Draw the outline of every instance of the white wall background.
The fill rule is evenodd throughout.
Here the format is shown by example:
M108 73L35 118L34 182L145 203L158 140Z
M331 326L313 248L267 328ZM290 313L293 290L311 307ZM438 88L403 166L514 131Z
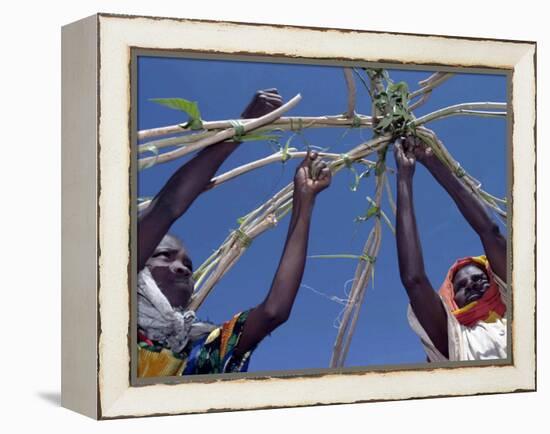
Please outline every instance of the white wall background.
M195 431L282 432L305 430L309 432L365 431L391 433L400 431L429 433L443 430L447 433L480 432L518 433L528 431L536 433L548 429L549 376L548 323L549 297L547 293L548 277L538 273L538 392L534 393L337 406L123 420L97 423L60 407L60 61L60 26L97 12L106 12L387 31L529 40L538 41L538 269L544 269L548 252L548 233L545 222L548 218L548 149L548 81L549 33L542 2L527 0L520 2L463 0L459 2L394 0L390 2L354 1L301 4L295 1L259 2L238 1L179 2L131 0L92 1L86 0L70 3L19 0L3 4L0 25L2 52L0 71L1 144L3 160L0 166L1 232L2 296L0 372L3 416L0 420L3 432L39 431L108 432Z

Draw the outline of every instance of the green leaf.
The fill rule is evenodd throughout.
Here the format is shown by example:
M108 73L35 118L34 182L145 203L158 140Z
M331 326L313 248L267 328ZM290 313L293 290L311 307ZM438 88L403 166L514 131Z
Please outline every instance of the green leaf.
M351 171L354 176L354 181L350 187L350 190L353 192L357 191L357 190L360 180L359 174L357 172L352 166L349 166L349 170Z
M154 98L149 100L151 101L172 109L185 112L189 117L187 124L185 124L185 128L189 128L195 130L202 129L202 124L200 111L197 102L191 101L181 98Z
M364 260L372 264L374 264L376 261L376 257L370 255L364 254L360 256L360 259Z
M371 206L368 210L365 216L360 216L355 218L354 221L357 222L364 222L368 220L374 216L378 216L380 212L380 208L376 206Z
M193 119L186 123L186 128L188 127L192 130L201 130L203 127L202 121L199 119Z
M375 131L379 133L384 131L390 126L392 122L392 118L390 117L384 117L383 119L376 124Z
M144 158L152 158L152 160L151 160L146 163L143 162L143 158L138 161L138 166L139 170L147 169L153 167L156 163L158 159L159 153L159 151L157 147L153 145L148 145L150 146L144 146L144 147L140 149L139 153L148 152L152 152L154 156Z
M143 145L145 146L140 146L138 149L138 153L150 152L154 154L154 156L158 156L159 152L158 147L154 145Z
M274 141L280 139L280 136L276 135L272 135L252 134L247 134L249 135L242 136L240 139L241 142L258 141Z
M398 94L402 94L408 93L408 86L406 82L402 81L401 82L395 83L390 83L387 88L387 92L390 93Z
M358 174L357 175L357 171L354 169L351 171L354 173L355 179L354 183L350 188L352 192L358 191L357 190L357 189L362 178L367 178L370 174L371 169L370 168Z
M367 212L366 217L367 219L371 218L371 217L379 214L380 210L380 208L376 206L372 206Z
M282 162L285 163L289 158L290 160L289 152L290 148L290 144L293 139L295 136L295 134L292 134L287 140L284 146L281 150L282 156Z

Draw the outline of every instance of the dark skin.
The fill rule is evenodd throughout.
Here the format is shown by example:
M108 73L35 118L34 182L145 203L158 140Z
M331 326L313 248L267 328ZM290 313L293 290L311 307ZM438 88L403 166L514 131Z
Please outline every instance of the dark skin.
M138 270L141 270L171 226L189 207L204 190L220 166L239 146L240 142L222 142L208 147L202 150L191 160L176 171L139 217L138 222ZM242 118L257 118L270 112L282 105L282 99L275 88L262 91L258 91L241 115Z
M139 219L139 230L138 269L148 267L162 292L174 307L187 307L193 292L192 263L188 253L181 241L166 232L170 227L189 207L199 194L205 190L217 169L238 145L238 143L219 143L205 149L175 173L157 195ZM304 272L311 217L317 194L329 186L331 179L331 173L326 164L319 159L316 153L309 153L297 169L294 179L293 207L287 236L282 256L270 289L263 302L251 310L244 325L242 334L234 353L238 358L258 344L263 338L288 319ZM282 100L276 89L269 89L257 93L243 113L243 117L254 118L259 117L282 105ZM314 180L312 173L319 173Z
M455 301L460 308L461 308L472 302L480 299L490 286L489 279L485 271L478 267L472 264L473 265L467 265L458 270L453 279L453 284L455 295Z
M453 200L465 219L479 236L492 269L497 276L506 282L506 240L482 203L457 177L454 173L443 164L423 142L412 137L395 141L395 157L398 171L397 180L397 203L396 234L399 266L401 279L406 290L412 307L420 323L436 347L444 356L448 357L448 342L447 315L441 300L434 290L425 272L422 251L414 212L412 183L416 161L420 161L447 192ZM460 269L453 278L456 304L460 307L479 299L489 287L489 280L485 271L475 265L469 265Z
M156 248L153 254L146 263L155 281L173 307L187 306L193 293L194 288L193 271L193 265L187 250L181 241L171 234L166 234Z

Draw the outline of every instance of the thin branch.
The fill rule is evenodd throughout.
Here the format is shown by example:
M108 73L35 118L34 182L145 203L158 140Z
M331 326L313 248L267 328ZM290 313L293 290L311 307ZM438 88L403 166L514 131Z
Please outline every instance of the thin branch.
M198 309L214 287L237 262L253 240L274 226L292 210L293 183L289 183L270 199L241 218L238 229L234 230L197 270L197 290L193 296L189 308ZM365 244L355 271L354 282L344 309L332 355L331 366L343 366L349 350L369 282L374 278L374 262L380 251L383 219L392 230L391 220L381 211L382 194L385 187L392 210L395 214L395 204L386 174L387 168L377 176L374 204L380 211ZM269 115L273 117L248 120L241 120L245 133L254 130L255 135L270 131L301 130L311 128L358 126L373 127L373 120L383 115L373 103L373 116L356 115L355 110L356 91L352 70L347 67L344 71L348 92L348 102L347 111L344 115L316 117L280 117L286 107L300 95ZM140 150L158 153L159 148L170 146L183 146L175 150L140 160L140 168L156 162L165 162L234 136L235 130L231 121L203 122L203 131L194 132L177 125L138 132L140 140L170 134L183 133L177 137L151 141L140 145ZM506 110L506 104L489 102L461 104L441 109L413 121L419 136L429 142L437 156L456 173L461 170L460 178L473 192L499 215L507 215L498 205L506 202L483 191L478 181L463 170L433 132L422 127L423 123L453 115L504 116L505 112L490 110ZM374 163L363 159L374 152L383 151L392 138L388 136L375 136L375 138L360 144L343 155L320 153L322 157L332 160L329 165L333 175L356 161L371 165ZM208 188L213 188L229 180L255 169L291 158L301 158L307 153L287 149L231 170L212 179ZM410 99L421 96L411 109L425 102L434 88L452 76L452 74L438 73L418 83L423 87L410 95ZM382 74L370 74L372 90L367 86L368 93L376 93L384 90Z
M364 298L374 264L370 259L377 257L379 251L381 239L381 227L380 216L378 216L375 224L369 235L363 250L364 259L360 260L356 268L352 288L350 292L349 303L344 309L342 318L334 344L333 351L330 362L330 367L339 367L343 366L351 343L360 311L360 307ZM376 190L374 204L380 211L381 205L382 191L384 183L385 171L376 176ZM369 74L370 82L371 94L375 95L384 90L381 74ZM385 113L378 109L373 100L372 109L372 116L376 117L385 115ZM381 137L375 137L374 141ZM384 157L379 155L379 159Z
M433 150L435 155L455 173L460 173L459 179L485 204L499 215L506 218L507 212L501 209L491 195L480 188L482 184L461 168L460 164L455 160L446 148L443 143L439 140L434 132L424 127L419 127L416 131L418 135L422 140L426 141Z
M230 170L222 174L211 179L205 190L212 189L232 179L270 164L279 162L283 162L292 159L303 158L307 155L307 151L291 151L286 153L279 151L273 154L238 167ZM318 152L319 157L340 162L342 161L342 154ZM138 211L141 211L148 207L152 200L147 200L138 204ZM363 159L358 159L353 162L357 162L370 166L376 165L374 161Z
M232 127L231 120L220 120L218 121L204 121L202 124L202 130L198 132L184 128L179 124L147 130L143 130L138 133L138 140L176 134L186 134L178 136L183 140L180 143L195 141L214 134L218 131ZM256 129L257 133L271 130L275 128L285 130L293 130L305 128L307 124L312 123L319 127L330 126L347 126L351 125L352 120L340 114L341 115L330 115L315 117L308 116L298 117L282 117L261 128ZM371 122L371 117L364 115L359 115L362 126L370 126ZM245 125L257 119L240 119L239 121Z
M505 116L506 114L507 104L498 102L476 102L474 103L466 103L458 104L440 109L416 119L412 122L415 126L419 126L431 121L450 116L460 114L481 115L486 116L490 113L489 116L494 116L496 112L486 112L485 110L503 110L499 116ZM483 113L478 111L483 109ZM469 111L469 113L464 113L464 111Z
M217 133L213 136L200 140L192 145L170 151L154 157L143 158L139 160L139 168L146 167L152 164L160 163L172 160L183 156L187 154L214 144L232 138L236 133L236 129L233 127ZM253 130L270 123L292 108L297 105L301 98L300 94L298 94L284 105L269 113L261 117L243 125L245 133Z
M351 343L356 327L360 312L360 309L364 301L369 280L373 276L372 271L375 265L369 261L363 272L363 281L360 287L361 288L356 303L356 310L351 322L344 344L339 366L343 366L347 357ZM371 252L371 257L377 257L381 246L381 232L380 221L377 221L375 228L375 238Z
M348 96L348 100L346 116L349 118L353 118L355 114L356 98L356 89L355 82L353 76L353 70L350 68L344 68L343 70L347 88Z
M451 78L455 74L451 73L436 72L426 79L418 82L421 88L413 92L409 95L409 99L412 99L420 95L425 93L430 92L436 87Z
M372 127L372 121L370 117L362 115L356 115L356 119L349 119L340 115L339 117L305 117L281 118L275 122L258 129L254 131L254 135L260 135L267 133L281 131L300 131L304 129L311 128L352 127L350 126L363 127ZM193 142L214 136L217 132L212 130L204 132L151 141L138 146L138 152L142 153L153 149L157 151L162 148L173 146L190 146ZM161 162L167 162L180 157L179 156L167 159ZM245 135L243 139L248 138Z
M289 213L292 208L293 183L289 183L269 200L245 216L238 229L229 236L208 260L209 262L217 261L216 267L212 268L205 262L199 267L202 271L208 269L210 274L206 277L206 273L201 276L204 282L196 291L192 299L191 308L197 310L213 288L244 252L250 242L267 230L275 226L279 220ZM347 153L346 159L340 158L334 160L328 165L334 175L346 167L346 162L353 161L359 161L371 154L378 151L388 144L391 137L381 136L359 145Z
M363 256L357 266L349 299L349 305L345 307L344 311L334 346L330 363L330 367L342 367L346 359L359 315L361 306L365 296L367 286L371 278L374 265L372 258L377 258L381 243L381 221L379 216L374 226L369 235L363 251ZM385 173L381 173L377 178L376 193L373 203L380 209Z
M307 151L291 151L286 153L279 151L267 157L266 157L233 169L212 179L208 185L207 189L213 188L234 178L243 174L257 169L273 163L286 161L290 159L304 158L307 154ZM339 154L319 152L318 155L322 158L326 158L332 160L337 160L341 159L341 155ZM372 161L363 159L357 160L364 164L371 165L376 164Z
M385 185L387 194L387 198L390 205L390 207L395 217L396 214L396 206L395 202L393 198L393 194L390 186L388 177L385 177Z
M409 95L409 101L420 95L421 97L420 99L411 105L410 104L409 110L412 111L424 104L429 98L434 88L438 86L453 76L455 74L449 73L445 73L437 72L426 79L418 82L421 88L414 92Z

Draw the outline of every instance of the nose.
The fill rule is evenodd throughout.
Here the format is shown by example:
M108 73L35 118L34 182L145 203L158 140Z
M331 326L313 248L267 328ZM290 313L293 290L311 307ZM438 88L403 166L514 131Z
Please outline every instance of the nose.
M482 289L484 285L483 284L482 279L477 279L469 278L469 279L467 283L467 287L471 289L480 290Z
M174 261L171 266L171 271L179 276L184 277L189 277L191 274L191 270L187 267L180 261Z

